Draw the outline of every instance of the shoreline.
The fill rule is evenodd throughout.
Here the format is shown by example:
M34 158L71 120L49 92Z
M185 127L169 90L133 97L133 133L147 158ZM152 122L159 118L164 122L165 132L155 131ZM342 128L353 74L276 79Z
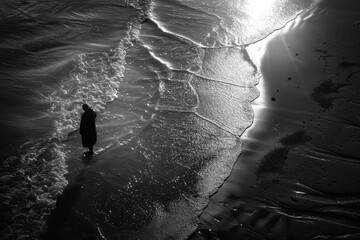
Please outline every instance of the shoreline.
M360 227L355 216L358 216L356 192L360 192L359 188L356 184L359 180L358 171L360 167L357 138L360 134L357 129L359 118L357 114L360 110L358 103L360 87L356 80L360 75L360 59L350 49L360 49L355 44L360 36L353 33L360 28L355 24L359 19L354 12L349 15L347 9L355 10L356 2L349 2L345 7L335 1L322 1L302 17L271 37L261 64L264 88L260 93L265 102L258 99L253 102L253 107L262 109L258 112L254 108L255 116L254 123L242 136L243 150L237 160L231 174L216 194L210 198L210 202L201 215L198 229L190 239L205 239L213 237L224 239L312 239L322 235L335 236L345 236L347 240L358 235ZM353 39L344 37L354 34ZM345 208L351 210L352 214L348 213Z

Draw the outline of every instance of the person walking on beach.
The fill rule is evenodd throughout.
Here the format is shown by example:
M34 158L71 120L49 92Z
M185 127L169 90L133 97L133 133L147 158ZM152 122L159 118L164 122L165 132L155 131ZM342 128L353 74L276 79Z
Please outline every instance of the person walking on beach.
M93 147L95 144L97 140L97 136L95 122L96 114L87 104L83 104L82 107L85 112L82 114L80 124L80 132L82 139L82 143L83 147L88 147L89 151L84 152L85 155L92 155L94 154Z

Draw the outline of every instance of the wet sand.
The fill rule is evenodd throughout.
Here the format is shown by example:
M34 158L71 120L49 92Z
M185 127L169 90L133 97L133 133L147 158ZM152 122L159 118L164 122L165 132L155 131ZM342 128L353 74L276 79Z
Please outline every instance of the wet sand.
M360 94L360 13L360 5L355 1L331 1L321 1L316 7L307 11L280 31L276 32L258 45L269 42L261 64L262 79L260 88L262 96L253 103L255 114L254 123L242 137L243 143L243 151L239 157L230 176L216 194L212 196L209 204L200 217L198 230L194 233L192 239L360 239Z
M360 20L355 1L350 1L346 9L330 6L340 1L325 1L316 8L303 15L302 20L290 23L281 34L273 35L261 65L263 76L260 98L254 102L255 116L254 124L243 136L243 150L229 178L211 199L209 205L201 215L198 230L190 239L355 239L360 228L359 197L360 188L358 184L360 163L358 159L359 119L360 101L358 93L360 89L358 80L360 69L359 48L356 44L360 41ZM196 158L194 162L187 162L195 152L207 157L210 151L204 147L219 133L216 127L200 122L195 122L190 114L181 121L184 127L174 134L170 127L158 128L150 126L135 139L123 147L108 150L106 154L94 161L83 159L83 163L69 167L73 167L68 186L57 201L57 208L52 214L47 224L49 228L44 239L106 239L107 234L115 239L169 239L170 235L160 232L166 228L178 239L186 239L186 234L182 235L183 227L193 227L194 215L200 214L205 198L195 188L201 161L209 161L205 158ZM168 152L150 152L151 146L162 143L155 139L165 139L174 144L171 150L175 153L181 148L181 153L188 152L174 168L177 158L167 158ZM185 195L201 203L196 206L184 206L181 218L176 223L166 214L182 204L170 205L175 199L184 199ZM188 143L187 137L197 131L196 124L209 130L209 136L197 135ZM165 217L151 226L159 204L166 207L163 212ZM181 181L164 181L163 172L170 174L175 170ZM160 157L150 163L143 160L140 151ZM180 116L164 114L165 122L179 121ZM134 183L136 187L126 186L128 182ZM107 178L103 177L104 172L109 172ZM146 176L139 170L146 169ZM167 159L166 164L158 159ZM194 146L205 146L194 150ZM182 136L179 140L172 136ZM145 231L138 231L146 226Z
M197 216L206 205L208 196L206 186L199 190L198 180L201 173L204 181L216 187L217 182L201 171L204 163L211 165L211 157L207 157L209 153L209 147L203 143L214 141L215 137L233 137L230 133L222 132L213 124L199 121L193 114L173 113L164 112L155 117L150 125L125 145L112 147L90 159L80 157L69 165L71 171L66 177L69 182L62 195L57 198L56 208L51 214L47 222L47 231L43 234L43 239L70 239L167 239L186 239L196 227ZM172 148L165 151L154 151L151 147L164 144L163 139L171 143ZM207 136L195 131L199 128L198 123L208 130ZM221 151L229 155L220 144L211 151ZM182 127L178 130L172 128L174 120ZM217 161L216 165L223 169L231 166L222 166ZM75 136L68 141L80 140ZM234 147L239 148L240 144L235 143ZM147 160L143 156L150 156Z

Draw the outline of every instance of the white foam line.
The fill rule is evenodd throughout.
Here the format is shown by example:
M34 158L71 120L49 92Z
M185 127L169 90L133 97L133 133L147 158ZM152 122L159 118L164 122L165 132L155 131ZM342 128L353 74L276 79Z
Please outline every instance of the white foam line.
M172 108L160 105L157 105L155 108L155 110L160 111L178 112L185 113L193 113L195 107L190 107L192 108L191 110L187 109L177 109L176 107Z
M226 82L221 80L217 80L212 78L206 77L202 75L198 74L194 72L188 71L198 77L203 79L206 80L215 82L220 83L227 85L233 86L241 88L253 88L253 86L247 86L241 85L234 83Z
M168 30L164 27L157 21L155 16L153 15L151 15L151 18L149 17L150 20L156 24L158 28L162 30L163 32L173 36L175 36L179 38L187 41L193 43L193 44L198 46L204 49L216 49L223 48L234 47L234 45L228 45L212 46L208 46L204 45L199 42L195 42L195 41L185 36ZM236 44L235 46L237 46Z
M147 49L149 53L152 57L163 65L167 67L168 69L172 70L175 68L172 68L170 62L168 62L164 60L159 57L158 57L151 51L149 47L144 44L143 44L146 49Z
M301 10L294 14L294 17L293 17L282 26L278 28L275 29L271 32L265 36L257 40L247 43L242 44L242 46L244 46L246 48L251 45L255 44L267 39L275 34L280 31L287 27L287 25L294 21L299 17L305 12L312 8L314 6L319 2L321 2L321 0L315 0L310 6L302 10Z
M142 45L148 50L148 51L151 56L167 68L173 71L188 72L186 73L192 74L202 79L209 81L211 81L223 84L237 87L242 88L253 88L253 86L246 86L228 82L211 78L204 76L195 72L191 71L187 69L180 69L171 67L171 63L166 61L159 57L155 55L155 53L150 50L150 47L145 44ZM189 83L191 80L190 78Z
M238 138L241 136L224 127L214 121L207 118L201 115L194 110L190 110L172 109L167 109L164 107L163 109L160 105L159 108L161 109L156 109L162 111L177 112L188 113L192 113L204 120L216 126L229 133Z
M240 135L233 133L231 130L227 129L214 121L203 116L196 112L193 112L195 115L208 122L216 126L229 133L238 138L240 137Z
M194 106L194 110L195 112L196 108L198 108L200 104L200 99L199 95L196 90L194 86L193 86L191 82L192 82L194 74L193 76L192 74L190 80L189 78L189 83L190 89L194 92L196 99L196 105Z
M192 172L196 174L197 176L202 177L202 175L198 174L200 173L196 171L190 168L190 167L177 162L175 162L173 163L187 169Z
M103 234L101 231L99 224L97 224L97 228L100 236L101 236L102 239L107 240L107 239Z

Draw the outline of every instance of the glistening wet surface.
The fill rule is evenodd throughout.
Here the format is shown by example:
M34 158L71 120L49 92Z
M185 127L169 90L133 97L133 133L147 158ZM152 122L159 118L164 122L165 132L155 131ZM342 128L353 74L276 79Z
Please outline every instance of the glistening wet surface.
M357 1L273 0L172 0L112 0L96 1L56 0L44 2L3 0L1 9L0 68L0 113L1 144L0 154L1 174L0 181L1 239L57 239L62 240L97 239L186 239L197 229L191 238L222 239L357 239L359 230L358 144L359 68L359 9ZM80 136L77 131L84 101L97 112L98 140L93 158L83 158Z
M217 193L211 198L210 203L201 216L198 231L191 239L360 239L360 233L360 178L360 117L360 48L359 44L360 32L359 4L355 1L322 1L315 7L307 11L268 38L252 47L257 51L259 46L267 49L259 64L263 77L259 87L264 90L259 98L253 104L255 111L255 120L253 125L243 136L243 151L239 157L231 174Z

